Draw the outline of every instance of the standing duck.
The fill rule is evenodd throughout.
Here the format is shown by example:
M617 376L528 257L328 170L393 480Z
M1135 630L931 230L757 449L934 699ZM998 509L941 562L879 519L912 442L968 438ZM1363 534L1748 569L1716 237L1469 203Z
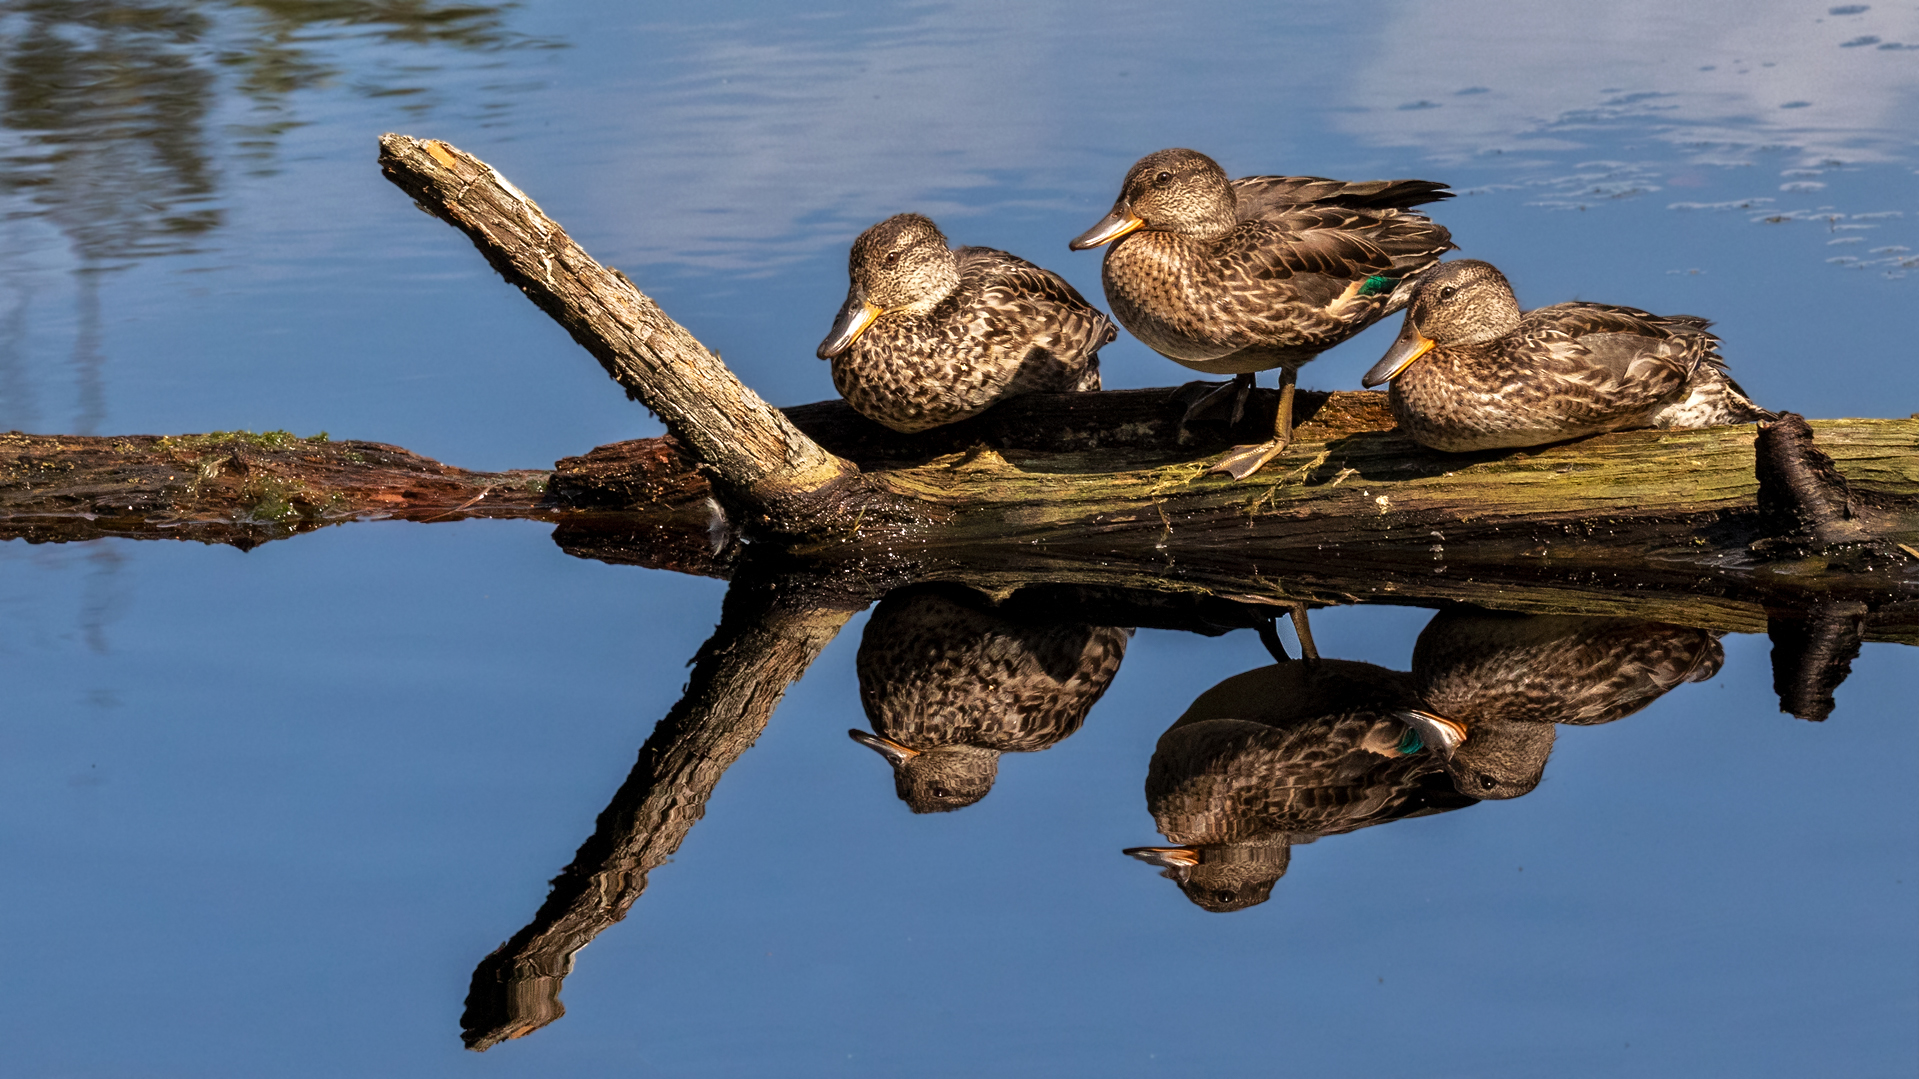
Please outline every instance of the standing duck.
M1689 428L1772 420L1727 374L1708 320L1688 315L1662 316L1628 307L1570 301L1522 313L1508 279L1489 263L1459 259L1431 270L1415 284L1400 337L1362 380L1368 388L1391 381L1390 402L1403 434L1432 449L1454 452L1533 446L1628 428Z
M1077 251L1110 244L1103 265L1104 291L1118 321L1148 346L1184 366L1213 374L1233 374L1242 405L1256 371L1281 368L1281 397L1272 441L1237 449L1212 470L1244 479L1284 450L1292 438L1291 406L1298 367L1405 304L1404 280L1432 265L1452 244L1447 230L1409 208L1450 197L1443 184L1416 179L1349 183L1315 177L1259 176L1230 181L1213 159L1190 149L1168 149L1144 157L1129 170L1112 213L1069 245Z
M1464 807L1476 801L1457 792L1438 753L1423 752L1419 729L1398 717L1417 701L1409 675L1370 664L1336 660L1284 662L1231 677L1200 696L1157 742L1146 782L1147 804L1161 833L1177 846L1128 848L1125 853L1162 868L1192 902L1211 912L1232 912L1264 902L1288 867L1291 846L1385 822Z
M1024 392L1099 390L1098 349L1117 336L1111 322L1057 275L1002 251L981 247L952 248L930 218L910 213L895 215L865 230L851 246L848 297L816 355L832 362L833 383L849 404L863 415L899 432L915 432L969 418L1003 399Z
M1077 731L1118 670L1132 631L1124 628L1071 624L1031 624L998 615L957 587L928 586L898 590L883 599L865 627L856 661L861 700L874 731L849 730L849 737L881 754L893 767L897 794L915 813L946 812L977 802L993 788L1000 753L1046 750Z

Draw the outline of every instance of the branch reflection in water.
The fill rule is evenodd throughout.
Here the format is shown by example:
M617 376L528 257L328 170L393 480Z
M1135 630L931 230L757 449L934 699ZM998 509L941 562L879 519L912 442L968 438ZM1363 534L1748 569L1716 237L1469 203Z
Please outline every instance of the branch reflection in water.
M1454 607L1437 612L1419 636L1408 671L1311 655L1238 674L1200 695L1161 738L1145 770L1147 806L1170 845L1125 851L1161 867L1195 903L1210 911L1240 910L1266 901L1288 867L1292 847L1328 835L1526 794L1540 783L1558 724L1600 725L1635 713L1684 682L1711 679L1724 661L1717 630L1598 615L1527 615ZM1210 635L1251 628L1281 657L1272 606L1205 595L1036 583L995 597L950 583L905 585L882 597L866 625L857 662L861 697L874 731L848 732L894 766L897 793L916 812L943 812L974 803L992 789L1001 753L1045 751L1075 733L1118 671L1135 625ZM860 576L749 559L737 568L718 629L696 656L685 695L641 747L638 762L531 922L482 962L473 977L462 1021L467 1047L480 1050L538 1029L565 1014L558 995L578 950L627 914L654 869L678 850L725 772L758 738L782 696L850 617L886 585Z

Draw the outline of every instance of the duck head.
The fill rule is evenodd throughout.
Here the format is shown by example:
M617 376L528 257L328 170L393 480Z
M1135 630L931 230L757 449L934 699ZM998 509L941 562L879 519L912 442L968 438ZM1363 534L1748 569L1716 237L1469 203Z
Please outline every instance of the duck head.
M1140 159L1126 175L1119 198L1107 217L1068 244L1075 251L1102 246L1140 228L1211 239L1231 231L1236 223L1236 199L1224 171L1212 159L1196 151L1176 148L1159 151Z
M849 737L881 754L893 768L897 795L915 813L949 812L977 802L990 792L996 779L999 750L963 745L947 745L918 751L886 737L858 730L848 730Z
M828 335L816 351L820 359L831 359L843 353L880 316L897 313L924 314L959 287L958 261L942 233L931 220L917 213L898 214L868 228L853 243L849 257L849 293Z
M1286 872L1290 859L1290 845L1283 837L1271 836L1226 844L1127 848L1122 853L1162 868L1161 875L1174 881L1190 901L1206 910L1221 913L1236 911L1267 902L1276 883Z
M1445 758L1445 769L1458 792L1476 800L1507 799L1523 795L1537 788L1556 738L1554 723L1490 719L1463 722L1424 710L1411 710L1395 715L1420 737L1421 742Z
M1509 282L1494 266L1478 260L1458 260L1444 263L1426 272L1414 286L1401 332L1386 354L1361 380L1367 388L1387 383L1434 347L1479 344L1494 340L1518 328L1522 314Z

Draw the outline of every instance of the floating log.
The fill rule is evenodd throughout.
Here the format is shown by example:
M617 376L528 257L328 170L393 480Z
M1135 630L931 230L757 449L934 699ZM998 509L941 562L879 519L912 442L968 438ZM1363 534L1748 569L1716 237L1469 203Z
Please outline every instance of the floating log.
M1257 392L1239 427L1180 423L1189 395L1169 389L1023 396L964 423L911 436L884 430L837 402L771 409L619 272L597 264L526 196L482 162L443 143L389 134L380 141L385 173L430 212L460 227L504 277L565 325L626 391L662 417L671 435L601 448L547 470L470 473L386 445L248 434L93 439L0 435L0 535L40 541L116 536L254 544L349 520L523 517L553 521L562 547L587 557L723 575L745 536L869 583L954 579L998 594L1032 584L1204 593L1267 602L1458 601L1505 609L1622 614L1745 632L1764 631L1774 613L1804 613L1835 599L1865 604L1864 639L1918 640L1919 419L1835 420L1777 426L1756 458L1754 427L1622 432L1526 451L1445 456L1398 437L1380 393L1300 394L1298 442L1248 483L1205 473L1223 451L1267 428L1278 395Z
M886 431L834 401L785 410L796 428L889 483L910 481L938 509L919 530L887 527L791 548L798 558L845 565L869 590L943 578L997 593L1036 583L1212 594L1276 602L1461 602L1542 613L1613 613L1740 632L1765 632L1772 612L1804 611L1835 597L1867 603L1865 639L1919 642L1919 562L1902 553L1860 565L1849 546L1831 559L1795 540L1787 562L1750 551L1777 534L1758 507L1750 428L1618 433L1528 453L1455 458L1424 453L1393 435L1377 393L1300 394L1302 443L1265 478L1244 484L1196 473L1238 433L1204 426L1178 439L1179 393L1141 390L1018 398L952 432L929 432L923 440ZM484 516L552 521L556 543L582 557L725 577L741 527L691 455L672 437L612 444L543 471L469 472L376 443L297 439L283 434L97 438L0 434L0 536L41 541L118 537L191 539L248 546L351 520L451 521ZM1889 540L1919 546L1914 453L1919 420L1860 420L1813 424L1859 507L1846 524ZM1256 431L1278 395L1264 391L1241 424ZM1144 462L1132 471L1097 471L1118 462Z

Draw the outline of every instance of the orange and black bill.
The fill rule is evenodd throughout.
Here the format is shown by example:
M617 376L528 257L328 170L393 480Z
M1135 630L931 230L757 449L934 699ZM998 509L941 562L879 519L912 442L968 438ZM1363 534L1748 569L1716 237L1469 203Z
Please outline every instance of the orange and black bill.
M1416 327L1409 312L1398 337L1382 358L1362 378L1362 385L1369 388L1389 382L1400 374L1410 365L1436 346L1436 342L1422 335Z
M1133 214L1125 204L1121 203L1108 215L1092 228L1068 243L1071 250L1086 250L1104 245L1141 227L1144 223L1142 219Z
M891 764L897 767L919 754L919 751L882 736L851 728L847 733L855 741L881 754Z
M1175 871L1189 869L1200 862L1200 849L1193 846L1174 846L1172 847L1137 847L1124 849L1122 853L1166 870Z
M850 295L838 315L828 335L815 354L822 360L829 360L844 352L882 313L882 308Z

